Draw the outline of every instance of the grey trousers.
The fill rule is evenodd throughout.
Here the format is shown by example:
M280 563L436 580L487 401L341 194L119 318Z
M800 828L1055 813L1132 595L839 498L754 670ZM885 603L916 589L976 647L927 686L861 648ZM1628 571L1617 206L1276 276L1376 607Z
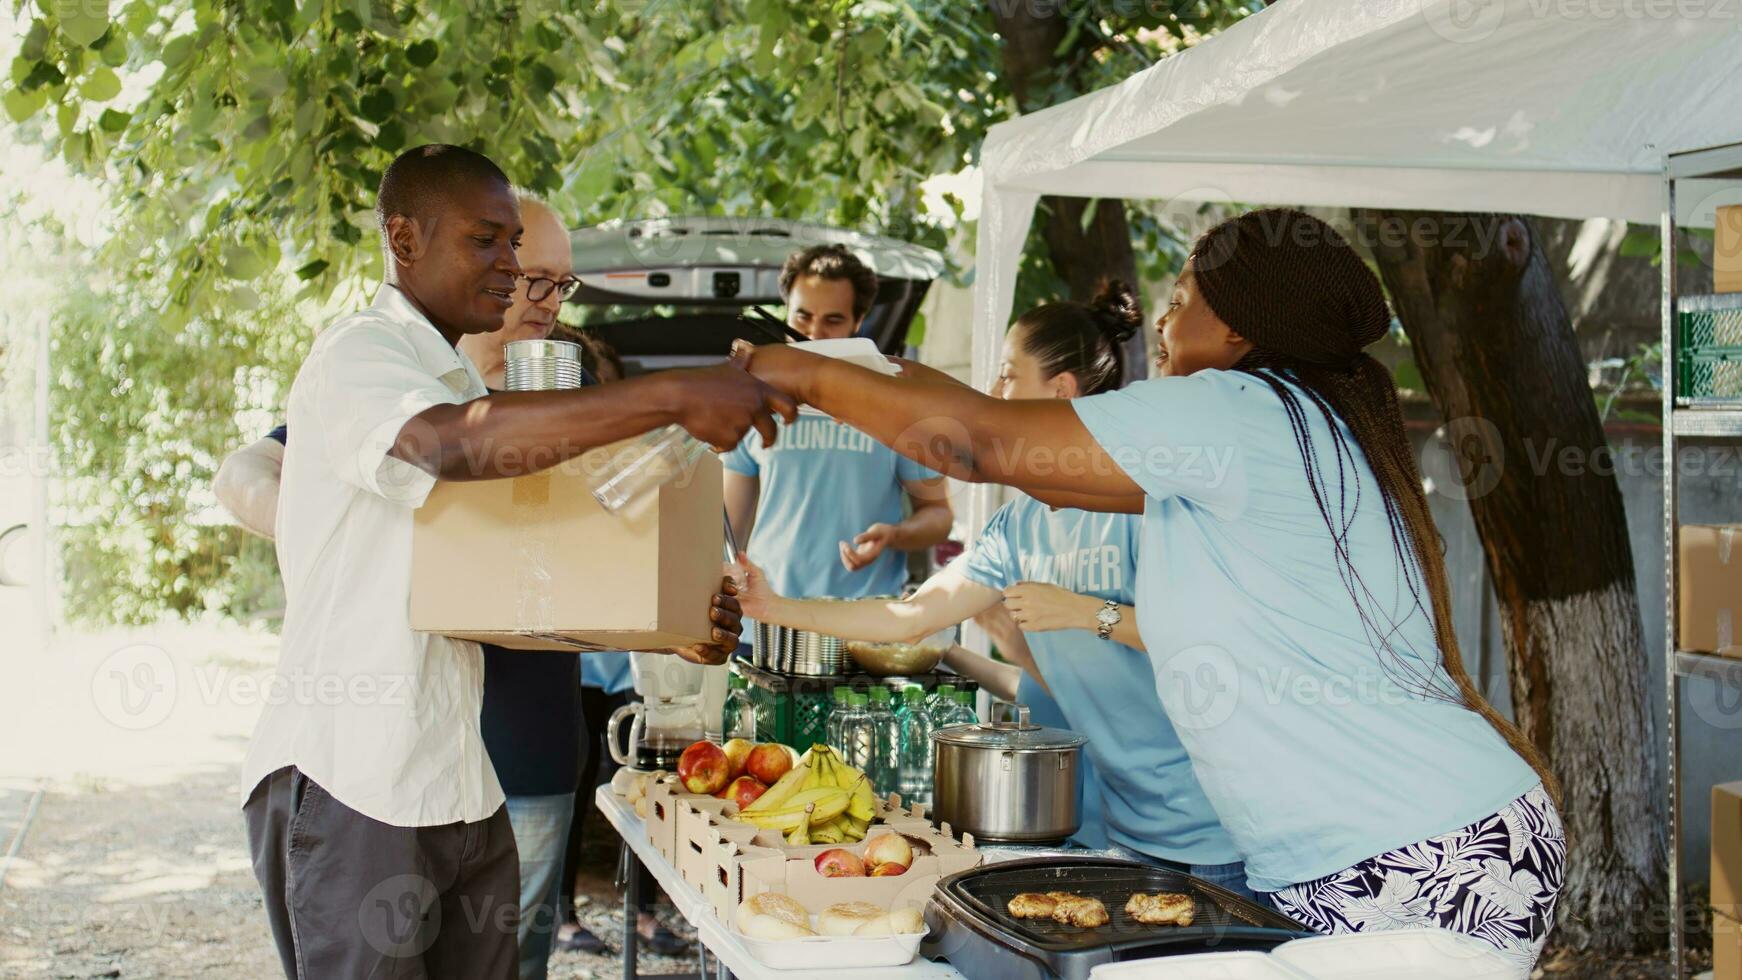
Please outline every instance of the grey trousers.
M254 871L262 888L270 929L288 980L516 980L519 875L513 837L505 808L482 821L425 827L397 827L374 820L346 807L292 766L273 772L255 787L244 807Z

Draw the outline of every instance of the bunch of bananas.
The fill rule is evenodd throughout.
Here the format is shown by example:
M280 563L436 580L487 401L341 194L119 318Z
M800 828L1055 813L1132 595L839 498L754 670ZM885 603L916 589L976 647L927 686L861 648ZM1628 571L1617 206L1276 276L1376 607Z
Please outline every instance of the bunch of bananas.
M828 745L816 744L800 758L800 762L740 813L737 820L783 833L788 845L835 844L862 840L875 812L875 795L867 775L842 761Z

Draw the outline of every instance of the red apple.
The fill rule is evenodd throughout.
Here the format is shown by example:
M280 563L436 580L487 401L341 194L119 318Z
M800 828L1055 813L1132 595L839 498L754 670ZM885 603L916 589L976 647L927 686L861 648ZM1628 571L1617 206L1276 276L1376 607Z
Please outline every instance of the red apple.
M707 741L697 741L683 751L678 763L678 775L684 787L688 792L701 795L710 795L718 792L728 784L729 763L725 754L719 746Z
M734 780L741 776L745 775L747 761L754 747L754 743L748 740L740 738L735 738L723 743L722 748L730 764L729 777Z
M908 867L894 862L885 862L873 866L868 875L872 877L895 876L904 874Z
M913 853L911 845L901 833L885 832L868 838L863 849L864 863L868 866L895 864L906 870L913 862Z
M749 754L746 765L746 773L770 787L793 767L792 753L783 745L776 743L763 743L755 746Z
M866 876L865 865L858 856L843 848L833 848L819 854L815 859L815 868L822 877L859 877Z
M741 810L746 808L765 792L768 787L751 776L738 776L722 792L721 797L735 801Z

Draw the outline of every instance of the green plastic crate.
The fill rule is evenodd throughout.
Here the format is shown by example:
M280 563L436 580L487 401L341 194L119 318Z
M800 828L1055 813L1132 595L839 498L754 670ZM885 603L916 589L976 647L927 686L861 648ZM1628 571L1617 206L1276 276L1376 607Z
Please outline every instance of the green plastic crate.
M1696 404L1742 404L1742 351L1732 352L1703 351L1679 353L1676 374L1676 392L1678 397Z
M1742 293L1686 296L1677 303L1678 349L1682 354L1695 355L1733 353L1742 354Z
M749 696L755 712L757 741L782 743L804 752L813 744L826 742L826 718L833 706L833 690L842 684L862 693L876 683L898 691L908 683L917 683L930 692L938 683L953 683L960 689L977 691L978 684L969 678L941 672L898 678L878 678L863 674L817 676L784 674L755 667L747 661L740 659L732 661L732 669L747 680Z

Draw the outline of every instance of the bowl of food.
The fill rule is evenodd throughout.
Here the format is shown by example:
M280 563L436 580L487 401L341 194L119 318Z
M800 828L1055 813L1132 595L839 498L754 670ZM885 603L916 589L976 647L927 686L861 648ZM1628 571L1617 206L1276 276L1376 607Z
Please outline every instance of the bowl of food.
M956 641L956 626L950 626L913 643L876 642L848 640L845 644L846 652L866 673L881 677L918 675L933 671Z

